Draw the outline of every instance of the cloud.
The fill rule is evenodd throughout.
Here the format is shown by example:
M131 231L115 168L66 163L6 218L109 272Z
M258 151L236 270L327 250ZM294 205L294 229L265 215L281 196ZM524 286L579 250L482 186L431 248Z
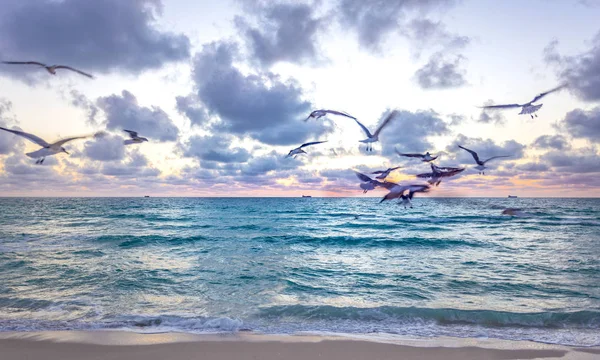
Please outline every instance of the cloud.
M551 42L544 50L544 54L546 62L555 66L559 77L565 82L569 84L571 90L581 99L587 101L596 101L600 100L600 32L598 32L592 41L591 48L584 52L573 56L563 56L557 51L558 43L556 40Z
M564 126L569 134L576 138L585 138L597 143L600 139L600 107L596 107L588 111L577 109L571 111L566 114L564 119L558 126Z
M450 131L446 123L440 118L438 114L432 111L419 111L413 112L401 110L398 114L386 128L382 130L380 137L383 148L382 155L397 157L394 150L396 146L400 152L420 152L431 151L434 146L428 138L432 136L448 135Z
M506 123L507 120L503 114L502 110L488 110L482 109L476 121L481 123L501 125ZM483 106L493 105L494 104L493 100L489 99Z
M5 154L11 153L16 150L23 150L23 138L8 132L0 130L0 155ZM11 114L12 107L12 103L8 100L0 97L0 126L2 127L11 129L16 122Z
M251 156L247 150L239 147L231 148L231 143L234 137L229 135L215 134L217 135L205 136L192 136L186 144L182 146L184 155L190 157L194 157L206 161L224 163L242 163L248 161Z
M415 72L415 77L417 82L422 89L446 89L460 87L467 84L465 77L466 71L461 68L461 62L464 58L461 56L455 56L453 60L446 59L440 52L433 54L425 65Z
M141 136L145 136L162 141L176 141L179 133L178 128L174 125L168 114L158 107L152 106L151 108L139 106L136 97L128 91L123 90L121 96L117 95L112 95L100 98L96 101L96 105L103 110L106 116L106 124L109 129L121 131L124 129L138 131Z
M246 40L253 58L262 66L269 66L281 61L303 64L318 64L321 60L317 43L317 33L325 27L324 19L315 17L314 12L315 4L290 3L253 2L253 6L246 6L249 10L247 14L257 18L259 26L252 27L246 19L240 17L236 17L236 25Z
M458 145L465 147L477 152L481 160L484 160L494 156L508 155L512 156L510 158L494 160L497 162L510 161L522 158L524 155L525 146L513 140L506 141L501 144L495 143L492 139L470 138L460 133L445 149L449 156L453 156L462 164L474 164L474 160L470 153L459 148Z
M176 97L176 107L179 113L184 115L191 121L192 125L204 125L209 121L209 117L207 111L201 105L198 100L196 96L192 94L193 95L185 96L186 97L180 96Z
M2 36L0 51L8 60L33 60L58 64L67 64L94 72L106 72L115 70L136 73L149 69L159 68L168 62L186 60L190 54L190 41L185 35L162 31L156 26L156 17L161 14L162 6L161 0L107 0L99 1L77 0L49 1L27 0L5 0L2 4L3 11L0 16L0 32ZM22 75L26 72L4 68L12 74Z
M213 42L203 47L202 51L195 56L193 74L199 98L210 113L220 116L220 121L213 126L213 131L249 136L262 142L273 145L290 145L300 143L312 137L316 137L330 131L326 121L300 122L311 110L311 104L303 99L304 94L298 83L293 80L284 81L273 73L263 71L256 74L245 75L232 64L239 53L235 44L223 42Z
M125 147L123 143L123 138L115 135L108 135L100 138L88 141L84 145L84 154L89 158L93 160L104 161L122 160L125 155Z
M393 32L398 31L404 26L406 26L409 16L414 13L422 15L435 9L452 5L456 1L452 0L395 0L372 2L374 1L354 0L340 0L337 11L342 26L350 28L356 31L360 45L370 50L380 50L382 44L386 36Z
M543 155L543 157L550 165L556 169L556 171L570 173L587 173L600 172L600 162L598 159L600 155L596 148L582 148L580 149L575 149L568 152L560 151L551 151Z
M463 49L470 44L471 40L469 37L450 33L441 22L435 22L426 18L418 18L410 21L407 26L406 34L413 43L416 48L420 50L424 48L429 48L433 45L440 45L444 52Z
M544 135L539 137L533 141L532 146L541 149L550 149L563 150L568 149L571 147L568 141L564 136L560 135Z
M80 108L86 111L87 115L87 123L93 126L97 125L97 121L96 117L98 114L98 107L83 94L76 90L71 90L70 94L71 96L71 104L76 107Z

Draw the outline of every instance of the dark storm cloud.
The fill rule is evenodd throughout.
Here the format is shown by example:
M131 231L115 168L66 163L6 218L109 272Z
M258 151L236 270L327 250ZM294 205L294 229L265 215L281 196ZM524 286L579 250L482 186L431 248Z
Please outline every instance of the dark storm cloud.
M419 111L413 112L401 110L388 126L382 131L380 136L383 149L382 154L385 156L392 156L397 159L394 149L395 147L402 152L420 152L431 151L435 147L427 137L434 136L447 135L450 131L446 123L440 118L438 114L432 111Z
M568 149L571 147L568 141L564 136L560 135L544 135L539 137L533 141L532 146L537 148L544 149L550 149L563 150Z
M599 155L597 149L593 148L583 148L566 152L562 151L552 151L543 155L543 157L547 163L560 172L577 173L587 173L600 172L600 161L598 161Z
M417 82L422 89L446 89L460 87L467 83L465 77L466 71L461 68L461 62L464 58L461 56L456 56L451 60L445 58L440 52L433 54L425 65L415 72L415 77Z
M600 31L592 41L591 48L584 52L573 56L563 56L557 51L558 41L553 41L547 46L544 51L546 62L555 65L559 76L562 80L569 84L571 90L580 98L587 101L596 101L600 100Z
M337 9L339 18L342 26L351 28L356 31L360 45L371 50L379 50L382 43L387 35L400 30L406 25L409 16L414 13L422 15L436 8L446 7L456 2L452 0L388 0L384 1L344 0L340 0L339 5Z
M273 145L291 145L303 142L311 137L317 137L328 131L327 123L323 121L301 122L311 110L311 104L303 99L304 94L298 83L292 80L284 81L273 73L261 72L255 75L244 75L233 64L238 54L236 44L221 42L214 42L204 46L201 52L195 56L193 74L199 98L210 113L218 115L221 121L213 127L215 131L228 132L238 135L246 135L265 143Z
M325 27L324 19L315 17L313 4L293 3L253 2L246 7L248 10L247 15L256 19L259 26L253 27L248 20L241 17L236 17L236 25L246 40L253 58L265 67L280 61L314 64L320 61L320 55L318 50L317 39L318 32Z
M108 135L103 137L85 142L83 153L89 158L93 160L105 161L122 160L125 155L125 148L122 137L113 135Z
M194 157L208 162L229 163L242 163L248 161L251 156L247 150L239 147L232 148L231 143L234 138L233 136L215 134L217 135L205 136L200 136L196 135L191 137L188 142L182 146L184 155L190 157Z
M176 97L176 108L179 113L184 115L191 121L192 125L203 125L208 122L209 118L207 112L201 105L195 95L184 96L186 97L180 96Z
M23 148L23 138L10 133L0 129L0 155L4 154L8 154L14 151L21 151ZM16 122L11 114L12 107L12 103L8 100L0 97L0 126L5 128L12 129Z
M118 70L135 73L148 69L157 68L168 62L188 59L190 52L190 43L188 38L184 35L159 30L155 21L162 8L161 0L105 0L101 1L75 0L52 1L48 0L4 0L0 14L0 32L2 36L0 51L5 60L37 61L70 65L94 72L104 72ZM2 71L9 71L13 74L24 74L25 72L4 66Z
M123 90L121 96L117 95L113 95L99 98L96 103L99 108L104 111L106 118L106 125L108 129L119 131L125 129L138 131L140 136L144 136L161 141L173 141L177 140L179 131L165 112L158 107L145 107L139 106L136 97L128 91Z
M470 153L459 148L458 145L468 148L478 153L480 159L484 160L494 156L509 155L512 157L501 159L493 160L497 164L506 161L510 161L522 158L524 155L525 146L513 140L506 141L501 144L496 144L492 139L470 138L460 133L445 149L449 156L454 156L459 163L464 164L474 164L474 160Z
M558 126L564 126L569 134L576 138L585 138L595 142L600 141L600 107L596 107L588 111L578 109L568 112L562 122Z

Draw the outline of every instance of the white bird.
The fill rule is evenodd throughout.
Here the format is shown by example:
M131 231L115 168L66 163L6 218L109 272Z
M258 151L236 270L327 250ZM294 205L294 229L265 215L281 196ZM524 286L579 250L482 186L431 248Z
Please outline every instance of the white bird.
M534 103L538 101L548 94L558 91L562 89L568 85L564 84L545 92L541 93L534 97L534 99L527 103L521 104L516 104L492 105L482 106L481 108L488 110L493 110L515 108L521 108L519 115L529 114L532 119L537 116L536 112L544 105L542 104L535 105Z
M318 142L313 142L305 143L298 147L289 151L288 155L285 157L292 157L292 155L295 159L297 155L302 154L306 154L306 153L302 148L309 146L324 143L328 141L316 141Z
M379 135L382 130L394 117L398 115L398 110L393 110L386 116L373 134L361 123L355 118L354 119L356 123L360 126L367 136L367 139L361 140L359 141L367 144L366 151L372 151L372 143L379 141Z
M386 183L389 185L385 186L390 190L389 193L384 196L380 202L380 203L389 200L396 198L402 198L408 190L408 197L410 201L416 192L429 192L431 186L424 184L420 185L413 185L415 184L407 185L403 185L392 183Z
M406 157L417 158L421 159L421 161L426 162L430 162L436 160L439 156L439 155L434 157L428 152L425 153L427 154L407 153L401 153L396 149L395 148L396 153L400 156Z
M90 78L94 78L92 75L72 67L64 65L47 65L39 62L29 61L24 62L14 61L3 61L4 64L8 64L31 65L35 65L40 66L46 69L51 75L56 75L56 70L61 69L65 69L73 71L82 75Z
M131 139L125 140L124 143L126 145L137 143L147 142L148 140L147 138L138 136L138 133L135 131L127 130L123 130L128 133Z
M0 129L4 130L25 138L43 147L35 152L26 153L27 156L37 159L35 164L42 164L47 156L51 156L62 152L69 154L66 150L62 145L70 141L78 139L82 139L92 137L98 137L104 134L103 132L98 132L94 134L82 136L73 137L62 139L53 143L49 143L42 139L32 134L16 130L7 129L0 126Z
M375 178L378 179L385 179L391 172L400 168L401 168L399 165L398 167L390 168L383 170L373 172L370 174L381 174Z
M432 185L438 186L441 182L443 177L449 177L454 176L460 173L465 170L465 168L443 167L439 167L430 163L432 172L430 173L424 173L416 175L416 177L421 178L431 178L427 181Z
M484 171L487 167L484 165L491 160L498 158L503 158L510 157L510 155L496 156L487 159L483 161L479 159L478 154L474 151L458 145L461 149L465 150L471 154L478 165L478 166L474 167L479 170L479 174L485 174Z
M320 110L315 110L309 114L309 116L303 121L307 121L312 118L317 119L318 119L329 114L337 115L347 117L352 119L356 119L356 118L344 112L337 111L335 110L330 110L322 109Z
M377 187L384 187L391 186L388 184L392 184L394 183L381 182L377 180L372 179L368 176L361 173L355 171L356 176L361 180L360 188L363 189L363 193L367 193L369 190L373 190Z

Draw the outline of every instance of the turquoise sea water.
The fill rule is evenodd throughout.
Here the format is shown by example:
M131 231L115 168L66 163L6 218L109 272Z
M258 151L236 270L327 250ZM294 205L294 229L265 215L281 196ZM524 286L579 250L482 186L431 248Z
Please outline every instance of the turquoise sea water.
M246 330L268 333L323 332L368 334L387 333L415 336L493 337L587 346L600 344L600 199L415 199L413 209L405 209L393 203L378 204L379 198L322 199L318 198L1 198L0 203L0 330L127 329L136 331L231 332ZM501 216L502 208L521 207L526 216L516 217Z

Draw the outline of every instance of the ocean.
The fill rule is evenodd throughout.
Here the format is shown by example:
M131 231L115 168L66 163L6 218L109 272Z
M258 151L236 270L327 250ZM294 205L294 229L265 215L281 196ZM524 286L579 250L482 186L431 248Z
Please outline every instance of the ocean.
M413 209L406 209L392 202L379 204L379 198L0 198L0 331L120 329L141 332L165 332L216 333L246 331L273 334L311 333L382 334L422 337L446 336L524 340L570 345L600 346L600 199L500 198L415 198ZM501 216L502 208L523 208L521 217Z

